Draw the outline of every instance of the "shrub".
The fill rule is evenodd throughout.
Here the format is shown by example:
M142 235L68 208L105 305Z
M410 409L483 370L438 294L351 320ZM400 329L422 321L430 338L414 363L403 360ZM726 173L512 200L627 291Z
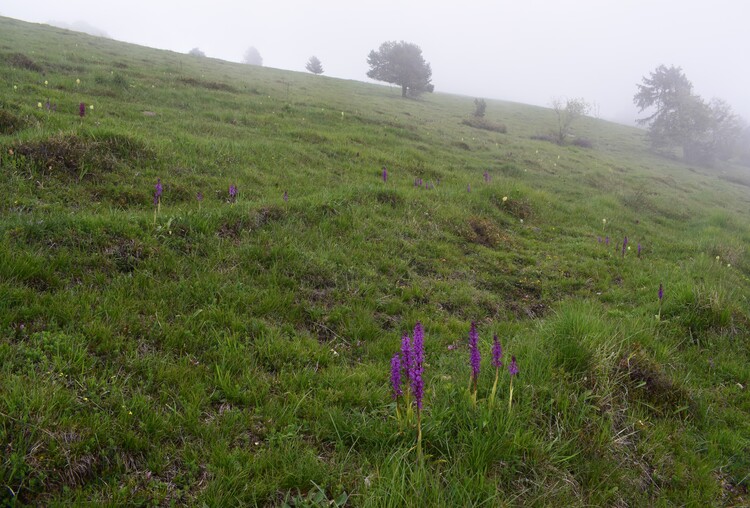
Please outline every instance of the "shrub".
M36 72L42 72L43 70L41 66L36 63L24 54L20 53L13 53L6 56L6 60L9 65L13 67L24 69Z
M503 124L496 123L480 117L471 117L473 118L466 119L462 121L462 124L475 128L501 133L507 133L507 127Z
M475 99L474 101L475 109L474 113L474 117L481 118L485 117L486 106L486 102L482 99Z
M9 135L21 130L25 127L25 121L16 115L4 109L0 109L0 134Z
M577 138L572 141L573 146L574 145L582 148L586 148L588 149L593 148L593 144L589 139L585 138Z

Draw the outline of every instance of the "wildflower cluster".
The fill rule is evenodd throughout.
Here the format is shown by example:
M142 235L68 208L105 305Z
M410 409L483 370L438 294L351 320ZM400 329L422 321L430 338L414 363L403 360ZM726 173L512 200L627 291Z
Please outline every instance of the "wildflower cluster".
M424 330L421 323L417 322L413 331L413 341L406 332L402 337L400 353L395 353L391 360L391 378L392 395L396 405L397 418L402 425L402 419L411 422L416 409L416 422L418 431L417 444L417 452L421 457L421 416L423 407L424 385L423 374L424 352ZM405 415L402 417L400 408L402 398Z
M471 322L469 337L469 363L471 368L470 387L470 393L472 404L476 406L481 360L481 355L478 344L479 336L475 323ZM500 374L500 370L503 366L503 349L496 333L493 337L493 342L491 350L491 363L495 370L495 378L488 403L491 408L493 407ZM512 405L513 383L513 378L519 374L519 368L515 356L511 356L511 361L508 365L508 371L510 375L509 402L509 411Z

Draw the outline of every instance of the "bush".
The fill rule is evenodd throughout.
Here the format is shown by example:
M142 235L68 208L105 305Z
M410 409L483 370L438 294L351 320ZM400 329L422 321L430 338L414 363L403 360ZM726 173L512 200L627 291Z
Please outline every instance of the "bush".
M577 138L572 141L573 146L574 145L582 148L586 148L588 149L593 148L593 144L589 139L585 138Z
M0 134L4 134L7 135L12 134L24 128L26 124L23 119L8 111L0 108Z
M501 133L507 133L507 127L503 124L496 123L485 119L480 117L474 117L462 121L462 124L472 127L485 130Z
M474 102L475 106L474 117L481 118L485 117L486 106L486 102L482 99L475 99Z

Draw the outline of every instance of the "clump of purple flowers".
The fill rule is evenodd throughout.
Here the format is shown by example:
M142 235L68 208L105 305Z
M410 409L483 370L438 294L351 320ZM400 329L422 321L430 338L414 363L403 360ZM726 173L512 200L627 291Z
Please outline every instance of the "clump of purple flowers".
M79 115L82 119L85 116L86 112L86 107L85 103L81 102L79 105Z
M403 395L403 391L401 386L402 382L401 375L401 361L399 353L395 353L391 360L391 384L393 391L393 399L396 400Z
M402 336L400 353L395 353L391 360L391 384L393 397L396 402L397 417L401 423L398 399L403 396L405 400L406 415L408 421L412 412L412 405L410 401L410 395L414 396L414 407L416 407L417 426L418 430L417 447L418 454L421 458L421 414L423 406L424 385L423 374L424 352L424 330L421 323L417 321L413 333L414 337L413 342L407 333ZM405 373L406 389L402 389L403 373Z
M662 283L659 284L658 293L658 300L659 308L657 316L657 319L661 319L660 318L662 307L662 302L664 294L664 291Z
M624 257L625 255L628 243L628 239L627 236L625 236L623 241L622 250L622 256Z
M155 188L153 200L155 207L154 220L154 224L156 224L157 215L160 211L160 207L161 199L163 191L163 187L160 178L157 178L157 182Z
M163 191L163 187L160 178L157 178L157 182L155 186L154 199L153 197L154 203L154 205L158 207L160 204L161 198Z
M494 406L495 397L499 378L499 372L503 365L502 362L503 351L497 334L494 334L493 338L492 353L492 364L496 371L494 382L490 397L490 407Z
M383 182L387 182L388 176L388 174L386 166L383 166L382 171L382 176Z
M289 198L287 190L285 190L283 196L283 198L284 202L288 202Z
M476 324L472 321L469 334L469 344L470 358L469 358L471 369L470 390L473 404L476 404L476 400L478 385L478 379L480 370L481 356L478 345L478 333L476 328Z
M489 183L491 179L489 172L485 170L484 175L484 179L485 183Z
M237 189L236 185L232 184L229 187L229 196L231 204L236 202L237 194Z
M519 368L515 356L512 356L510 364L508 365L508 369L510 376L509 400L508 407L508 411L510 412L512 408L513 386L513 378L519 374Z

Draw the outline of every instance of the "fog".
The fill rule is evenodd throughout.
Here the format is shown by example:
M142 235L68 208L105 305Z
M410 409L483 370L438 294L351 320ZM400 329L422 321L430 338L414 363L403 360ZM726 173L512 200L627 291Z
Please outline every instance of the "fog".
M705 101L717 96L729 102L737 113L750 121L750 74L744 52L750 49L750 33L745 25L750 16L750 6L739 0L504 0L463 2L383 0L368 2L341 0L212 1L98 0L5 0L0 6L1 15L32 22L94 27L114 39L184 53L197 46L209 56L239 62L249 46L258 48L265 66L300 71L312 54L320 58L327 76L367 81L367 54L386 40L404 40L418 44L432 67L435 91L548 106L553 97L581 97L598 106L598 116L631 124L638 114L631 101L641 78L661 64L680 66Z

